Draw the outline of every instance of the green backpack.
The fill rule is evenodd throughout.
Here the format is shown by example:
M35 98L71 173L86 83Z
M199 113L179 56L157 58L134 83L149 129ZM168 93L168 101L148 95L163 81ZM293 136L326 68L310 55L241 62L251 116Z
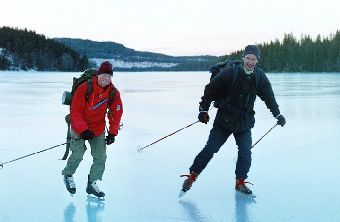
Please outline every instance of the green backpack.
M92 77L96 75L96 70L94 69L88 69L84 71L79 78L73 77L73 83L71 92L67 91L64 91L62 98L62 104L65 105L71 105L72 100L74 93L78 86L87 81L90 83L86 93L86 100L88 100L90 95L92 91Z
M65 105L71 105L72 101L72 99L76 90L82 83L87 82L88 82L88 87L86 93L86 101L88 101L93 89L93 82L92 77L96 75L97 71L96 69L87 69L77 78L78 77L73 77L73 82L71 92L65 90L62 96L62 104ZM70 133L70 122L71 124L70 114L65 115L65 120L67 124L66 150L63 157L62 156L62 160L66 160L68 156L69 152L70 142L72 139ZM110 93L108 104L108 108L112 105L115 94L115 88L114 86ZM111 112L110 109L109 112Z

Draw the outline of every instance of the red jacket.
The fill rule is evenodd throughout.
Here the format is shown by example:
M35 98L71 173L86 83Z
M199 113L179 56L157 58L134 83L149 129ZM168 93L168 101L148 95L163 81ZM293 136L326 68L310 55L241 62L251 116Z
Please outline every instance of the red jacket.
M110 92L114 85L111 83L104 89L98 85L97 76L93 76L93 88L92 92L89 97L89 101L86 103L86 92L88 87L88 83L86 82L80 85L76 90L74 94L70 108L71 120L71 128L79 135L84 131L88 129L90 130L97 136L101 135L104 132L106 124L105 118L106 112L109 122L109 133L117 136L120 122L123 111L122 103L119 91L116 89L114 98L111 106L109 109L108 101ZM106 99L108 100L101 105L98 106L98 103ZM111 114L106 111L110 110Z

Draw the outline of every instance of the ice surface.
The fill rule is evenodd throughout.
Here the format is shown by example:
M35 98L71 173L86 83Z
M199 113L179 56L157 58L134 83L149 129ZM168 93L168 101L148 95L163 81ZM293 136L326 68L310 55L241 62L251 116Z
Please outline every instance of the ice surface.
M58 159L63 156L64 146L6 164L0 171L0 222L30 221L34 222L135 221L271 221L340 221L340 172L340 131L340 74L319 73L269 74L281 111L288 121L285 127L277 127L253 148L253 161L248 180L255 184L251 187L257 196L256 201L236 194L234 188L234 171L237 148L232 136L215 156L190 190L181 200L177 198L183 179L178 176L187 172L194 158L206 142L212 124L196 124L147 148L141 153L136 152L137 147L147 145L197 120L198 103L209 77L207 72L147 72L143 73L115 73L113 78L116 86L121 92L124 105L123 128L114 144L108 147L108 157L104 180L97 184L106 192L106 202L89 201L85 192L87 176L92 161L89 151L74 176L78 191L72 198L67 192L62 181L61 171L66 163ZM73 76L80 73L38 72L0 72L0 161L5 162L64 142L66 131L64 118L69 108L61 104L62 91L70 89ZM252 132L254 142L274 125L275 121L259 97L256 103L256 125ZM214 108L211 112L212 119L216 112Z

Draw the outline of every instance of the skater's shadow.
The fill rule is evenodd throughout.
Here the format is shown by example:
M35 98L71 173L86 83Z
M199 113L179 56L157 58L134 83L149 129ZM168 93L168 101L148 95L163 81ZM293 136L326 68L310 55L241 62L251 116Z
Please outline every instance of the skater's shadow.
M102 219L100 213L101 212L104 210L105 202L96 198L88 198L87 201L86 210L88 222L102 222Z
M74 206L73 202L71 202L65 207L64 212L64 222L73 222L74 220L74 216L76 211L76 207Z
M182 206L185 211L186 214L190 220L190 221L201 222L208 221L207 218L202 215L196 205L196 204L190 201L180 200L179 202Z
M237 222L252 221L249 219L248 210L248 206L250 206L252 204L256 204L256 202L253 198L244 196L244 195L237 192L235 192L235 221Z

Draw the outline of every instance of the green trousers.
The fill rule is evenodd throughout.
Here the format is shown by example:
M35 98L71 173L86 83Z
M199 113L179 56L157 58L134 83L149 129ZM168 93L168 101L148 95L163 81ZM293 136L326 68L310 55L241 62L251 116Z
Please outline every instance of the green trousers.
M102 180L102 176L104 172L105 168L105 164L107 157L106 152L105 131L99 136L87 141L90 143L91 150L91 154L93 158L93 162L90 171L89 176L89 180L91 183L97 180ZM68 159L67 164L63 171L62 170L62 175L73 175L78 167L80 163L83 159L83 156L86 150L85 140L81 139L75 141L70 144L70 149L72 153ZM71 129L70 133L72 139L79 138L79 135L77 134Z

